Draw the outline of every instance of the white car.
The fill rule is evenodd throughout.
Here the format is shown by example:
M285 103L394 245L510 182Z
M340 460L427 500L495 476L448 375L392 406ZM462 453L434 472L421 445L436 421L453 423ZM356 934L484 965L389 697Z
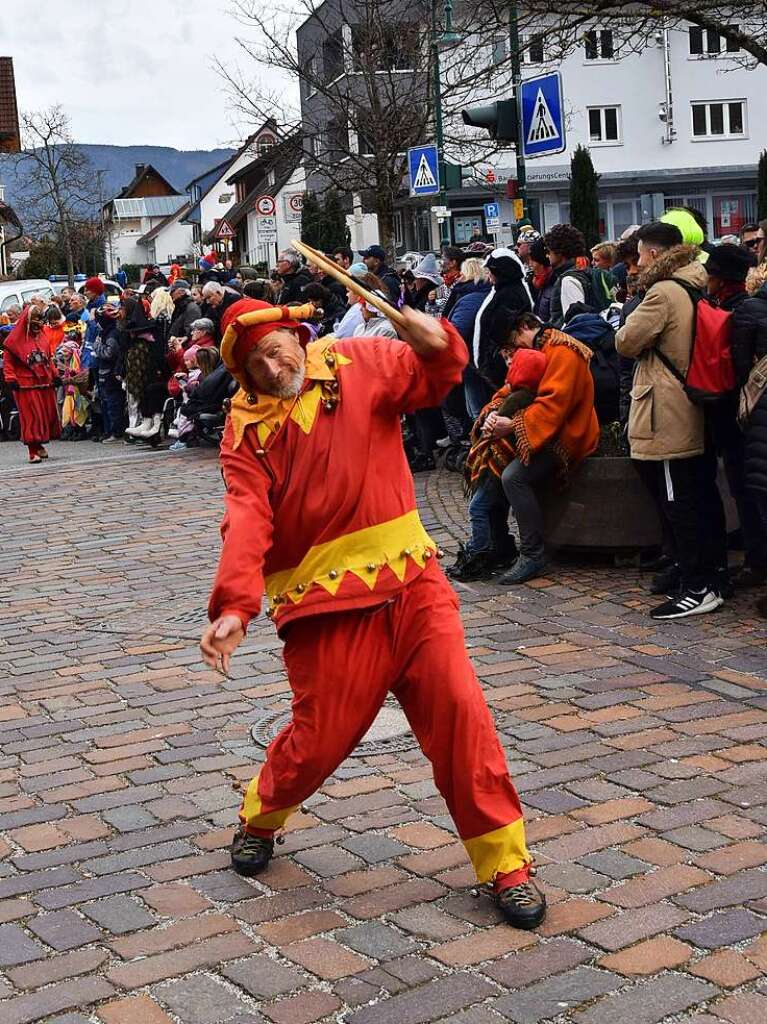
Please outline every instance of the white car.
M43 279L26 279L28 280L8 281L0 283L0 312L4 311L15 304L22 308L27 303L37 296L49 301L54 295L53 285L48 281Z

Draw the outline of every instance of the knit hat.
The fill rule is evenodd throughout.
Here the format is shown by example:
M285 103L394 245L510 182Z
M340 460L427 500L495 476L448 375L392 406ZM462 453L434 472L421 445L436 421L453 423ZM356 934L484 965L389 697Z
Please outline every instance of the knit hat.
M519 349L515 352L506 377L506 382L514 389L525 388L531 391L537 391L546 368L547 361L544 352L534 349Z
M705 268L710 275L731 282L745 282L748 272L755 262L754 257L739 245L724 243L715 248L710 254Z
M539 236L530 246L529 255L531 260L545 267L550 267L550 261L544 240Z
M356 278L364 278L369 272L368 266L361 262L354 262L348 269L349 274Z
M683 244L699 246L703 243L705 238L703 230L695 219L688 211L681 209L670 209L659 218L661 222L675 226L681 231Z
M436 257L431 253L427 253L413 269L413 275L415 279L424 279L429 281L438 286L442 284L443 280Z
M524 280L524 270L520 258L509 248L496 248L487 257L484 264L486 268L494 274L496 278L506 283Z
M244 298L227 307L221 319L221 327L224 333L220 349L221 359L232 374L247 391L251 386L245 373L245 361L248 354L259 342L276 329L284 329L296 331L300 344L306 346L312 338L307 326L299 321L308 319L315 314L312 303L299 306L275 306L260 300Z
M92 292L98 295L102 295L105 290L104 282L99 277L95 276L87 279L84 285L84 290Z
M175 291L180 289L182 290L189 291L191 290L191 286L189 282L183 279L179 278L172 283L169 287L169 293L171 294Z

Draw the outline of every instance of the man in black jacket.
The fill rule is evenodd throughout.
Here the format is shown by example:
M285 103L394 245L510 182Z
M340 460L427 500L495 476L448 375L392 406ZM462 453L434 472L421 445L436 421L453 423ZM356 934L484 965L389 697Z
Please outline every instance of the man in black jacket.
M277 265L277 273L282 282L282 287L277 300L277 305L287 305L291 303L303 303L302 290L305 286L313 281L313 277L311 273L302 263L300 255L293 250L287 250L279 254Z
M386 264L386 252L380 245L373 245L360 253L362 259L369 271L377 276L385 286L391 302L395 305L399 304L401 292L401 282L396 272Z
M192 299L190 283L182 279L178 279L171 287L169 292L174 304L174 314L170 328L170 337L181 338L189 338L191 334L191 324L202 317L200 305Z

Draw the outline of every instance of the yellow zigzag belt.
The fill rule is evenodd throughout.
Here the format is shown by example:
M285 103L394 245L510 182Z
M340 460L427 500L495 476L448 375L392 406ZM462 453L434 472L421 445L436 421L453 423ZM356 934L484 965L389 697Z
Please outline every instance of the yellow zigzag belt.
M426 532L415 509L398 518L353 532L311 548L298 566L272 574L265 581L272 609L287 601L299 603L313 584L317 584L333 595L337 592L346 573L351 572L373 590L382 567L388 566L400 581L404 580L409 557L422 568L438 548Z

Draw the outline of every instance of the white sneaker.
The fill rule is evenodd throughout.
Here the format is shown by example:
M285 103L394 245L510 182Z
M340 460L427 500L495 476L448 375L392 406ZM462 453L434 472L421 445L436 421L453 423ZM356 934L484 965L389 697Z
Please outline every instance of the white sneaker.
M453 440L448 436L445 437L437 440L436 443L436 447L443 449L449 447Z
M724 600L720 594L713 590L704 589L700 591L687 590L682 592L679 596L659 605L650 612L651 618L659 620L669 620L713 612L723 605Z
M167 436L174 439L178 438L178 430L172 427L167 430Z

